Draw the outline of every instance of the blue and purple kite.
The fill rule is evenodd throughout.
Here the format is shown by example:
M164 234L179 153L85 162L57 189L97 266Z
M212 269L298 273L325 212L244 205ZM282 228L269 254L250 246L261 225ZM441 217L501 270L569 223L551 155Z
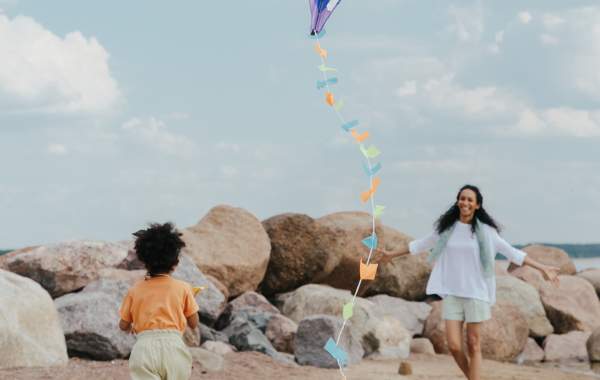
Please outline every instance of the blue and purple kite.
M312 18L311 21L311 35L319 35L327 21L335 9L342 0L309 0L310 9Z

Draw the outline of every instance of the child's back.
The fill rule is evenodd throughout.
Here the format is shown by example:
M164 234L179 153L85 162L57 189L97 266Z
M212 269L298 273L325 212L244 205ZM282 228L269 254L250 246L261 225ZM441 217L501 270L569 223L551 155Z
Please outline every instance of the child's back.
M137 341L133 348L129 361L130 372L132 379L152 379L177 380L189 379L191 372L191 354L182 339L186 324L195 329L198 323L198 306L195 300L191 286L184 282L171 278L169 274L177 264L179 251L184 244L179 237L180 235L170 223L163 225L152 225L149 229L136 233L136 251L140 260L144 262L148 271L148 276L129 289L120 309L120 328L126 331L131 330L137 334ZM154 247L160 247L159 251Z

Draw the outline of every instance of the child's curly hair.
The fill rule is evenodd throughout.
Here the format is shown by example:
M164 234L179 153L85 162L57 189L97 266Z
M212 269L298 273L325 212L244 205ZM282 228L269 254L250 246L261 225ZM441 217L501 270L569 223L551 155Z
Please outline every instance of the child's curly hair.
M171 222L163 224L155 223L150 224L149 228L132 233L136 237L135 248L138 259L142 261L145 265L148 275L152 276L162 274L167 274L179 263L179 251L185 246L185 242L181 238L181 234Z

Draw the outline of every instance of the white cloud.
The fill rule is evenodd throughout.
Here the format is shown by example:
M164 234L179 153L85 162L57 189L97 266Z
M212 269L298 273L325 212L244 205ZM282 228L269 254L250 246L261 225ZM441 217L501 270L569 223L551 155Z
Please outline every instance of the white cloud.
M481 39L484 29L483 8L480 2L477 2L474 6L470 7L461 8L454 6L450 6L449 10L449 14L453 21L449 28L450 31L455 34L461 42L477 42Z
M77 31L69 33L62 39L29 17L19 16L12 19L0 13L0 89L0 105L17 110L51 112L95 112L109 109L118 101L120 94L117 83L111 74L108 63L109 55L102 45L93 37L87 38Z
M517 101L508 94L494 86L482 86L471 88L465 87L455 81L454 74L448 74L440 78L434 78L427 81L423 86L429 102L433 105L439 108L453 110L467 117L474 118L482 118L487 119L505 115L513 110Z
M494 54L498 54L500 51L500 47L504 40L505 30L500 30L502 31L498 31L495 35L495 42L489 46L489 51Z
M530 12L526 11L520 11L517 16L520 22L524 24L529 24L533 18Z
M426 172L457 173L462 173L471 171L473 169L472 162L466 161L464 162L458 159L431 159L427 160L405 160L397 162L391 164L392 169L396 170L421 173Z
M561 43L560 58L564 57L560 75L565 80L565 88L569 90L575 90L588 97L592 101L597 101L600 97L600 58L600 7L581 7L557 13L548 13L544 15L544 25L546 32L540 37L542 42L547 45Z
M527 108L520 113L519 118L516 125L517 133L523 133L527 135L535 134L539 134L543 132L544 128L546 127L545 123L538 115L534 110Z
M236 143L219 142L215 145L215 149L218 151L222 151L228 153L239 153L241 149L240 145Z
M543 114L546 122L557 134L561 134L579 137L596 137L600 136L600 111L595 111L581 110L565 107L547 109Z
M543 23L546 28L551 29L561 25L565 23L565 20L559 16L555 14L552 14L548 13L543 16Z
M495 40L497 44L501 44L503 42L504 38L505 31L503 30L499 31L495 34Z
M184 136L175 134L168 130L163 121L151 117L146 119L134 118L126 122L122 125L122 129L126 131L135 142L139 142L156 149L167 154L181 156L188 156L192 154L194 150L194 145L193 141Z
M556 107L537 111L527 108L522 111L514 129L508 133L529 136L536 136L543 135L550 136L591 137L600 137L600 110L591 110L576 109L568 107Z
M558 38L554 36L549 34L544 33L540 35L540 40L542 44L547 45L556 45L559 43L559 39Z
M401 97L415 95L417 92L417 88L416 81L412 80L413 81L408 81L406 82L400 87L396 90L396 94Z
M47 153L51 154L52 155L56 155L60 156L65 155L68 153L67 147L65 145L56 143L52 143L47 146Z
M189 114L185 112L173 112L166 116L170 119L175 120L187 120L190 118L190 114Z
M229 165L221 165L219 169L219 173L220 173L222 179L232 179L236 178L239 172L237 168L233 166Z

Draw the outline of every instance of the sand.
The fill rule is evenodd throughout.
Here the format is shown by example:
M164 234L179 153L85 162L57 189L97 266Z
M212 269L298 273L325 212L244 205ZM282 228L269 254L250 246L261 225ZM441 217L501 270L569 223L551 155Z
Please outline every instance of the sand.
M338 369L331 370L308 367L289 367L282 365L259 353L247 352L226 355L226 370L216 373L202 373L199 368L194 368L192 379L219 380L259 380L270 379L285 380L289 379L320 380L344 380ZM399 360L381 361L364 360L359 364L346 369L347 380L356 380L360 379L377 380L412 379L416 380L433 379L465 379L449 355L430 355L413 355L408 359L413 369L413 374L409 376L397 375L399 364ZM0 379L29 380L55 379L68 380L129 380L128 374L127 361L98 362L72 358L66 367L48 368L28 368L0 370ZM599 375L588 370L588 374L563 371L559 368L541 368L484 360L482 379L525 380L553 380L600 379ZM587 365L581 365L581 371L586 370Z

